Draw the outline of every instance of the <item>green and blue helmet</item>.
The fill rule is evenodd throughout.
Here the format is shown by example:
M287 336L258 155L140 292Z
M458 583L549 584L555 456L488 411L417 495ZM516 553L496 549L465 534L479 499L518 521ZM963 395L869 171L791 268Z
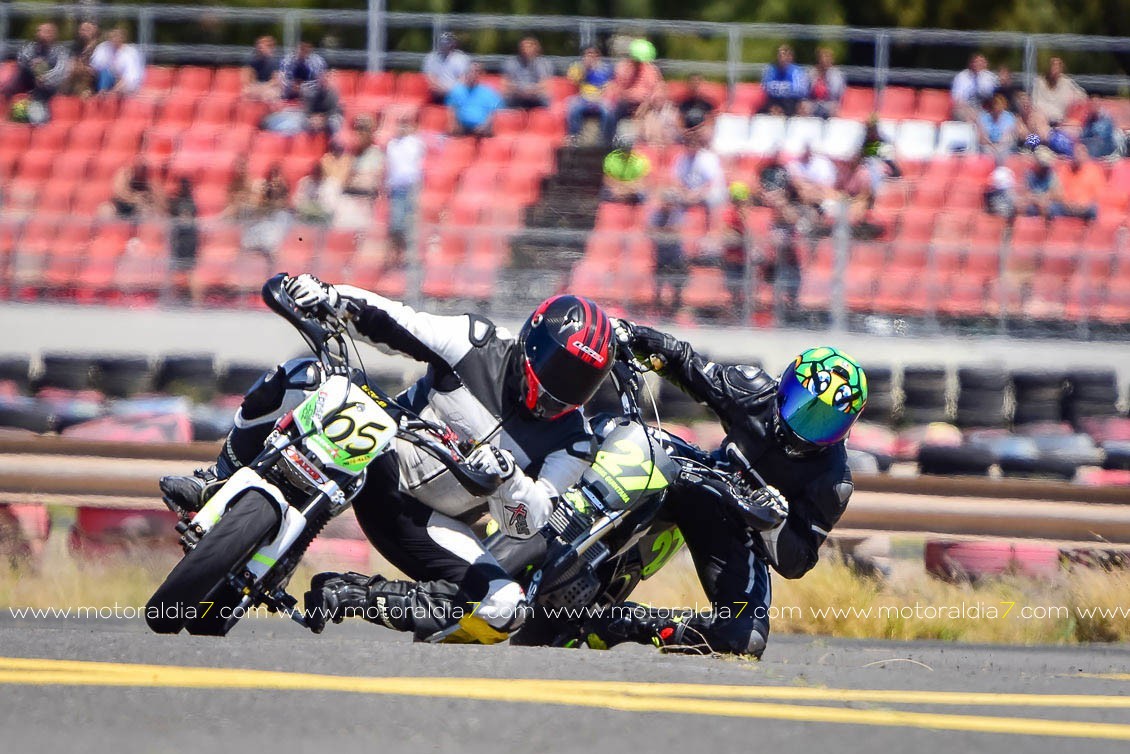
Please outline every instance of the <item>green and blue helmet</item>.
M851 357L837 349L829 347L814 347L803 352L785 369L780 378L777 397L778 415L776 431L786 451L793 455L816 451L844 440L866 404L868 393L867 379L863 368Z

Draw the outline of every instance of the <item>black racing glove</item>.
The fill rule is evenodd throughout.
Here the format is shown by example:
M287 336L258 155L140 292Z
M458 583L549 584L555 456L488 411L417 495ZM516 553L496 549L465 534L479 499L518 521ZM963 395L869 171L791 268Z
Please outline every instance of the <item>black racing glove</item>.
M735 499L735 503L743 520L750 529L760 532L768 531L777 527L785 521L789 511L787 499L774 487L768 485L742 495Z
M657 372L661 372L663 368L673 357L678 355L683 345L679 340L668 334L650 327L628 323L631 327L630 334L627 342L628 346L637 359L646 364L650 364Z

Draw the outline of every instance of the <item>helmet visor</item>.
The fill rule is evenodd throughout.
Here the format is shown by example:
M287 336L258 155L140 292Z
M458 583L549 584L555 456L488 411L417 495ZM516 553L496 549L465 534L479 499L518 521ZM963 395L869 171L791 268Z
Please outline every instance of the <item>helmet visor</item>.
M589 401L597 391L607 371L602 362L599 367L562 347L544 347L535 349L527 349L527 364L545 390L561 402L572 405L582 405ZM600 357L605 362L608 357Z
M579 408L580 404L569 403L558 399L541 383L533 369L528 358L525 362L525 375L526 383L525 406L536 418L544 420L553 420Z

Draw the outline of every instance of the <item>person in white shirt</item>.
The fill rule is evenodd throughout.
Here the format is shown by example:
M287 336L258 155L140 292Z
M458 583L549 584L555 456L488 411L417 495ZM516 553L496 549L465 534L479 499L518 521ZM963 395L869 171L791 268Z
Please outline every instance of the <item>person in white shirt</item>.
M458 48L458 39L452 32L446 32L441 35L438 48L426 54L423 65L423 72L427 79L432 104L445 104L447 96L453 88L461 82L468 72L471 61L470 57Z
M791 162L786 168L801 202L808 205L819 207L829 200L834 198L837 173L835 165L827 156L814 152L811 143L796 161Z
M144 75L144 63L138 47L126 43L125 31L120 28L114 28L107 34L107 39L96 47L92 55L90 64L95 76L95 91L101 93L108 92L120 94L132 94L137 92L141 85Z
M951 99L954 117L959 120L976 121L983 107L983 103L992 97L998 84L997 78L988 68L987 60L983 54L975 53L971 57L967 68L956 75L951 87Z
M401 265L415 221L418 192L422 179L426 147L422 139L417 135L414 120L409 116L402 116L398 121L396 134L386 146L385 161L385 184L389 201L389 234L392 245L392 254L387 266L394 267Z
M688 132L685 137L686 149L675 161L672 171L676 184L679 202L685 207L694 206L704 206L712 219L726 200L727 186L721 161L716 153L707 148L704 136L696 132Z

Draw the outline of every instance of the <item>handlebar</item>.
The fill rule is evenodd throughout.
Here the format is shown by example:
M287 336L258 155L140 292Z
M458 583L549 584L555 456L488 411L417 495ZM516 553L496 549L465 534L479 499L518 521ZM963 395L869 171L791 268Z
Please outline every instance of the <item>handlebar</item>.
M428 436L413 432L402 431L398 436L428 453L441 462L466 491L477 497L489 495L496 491L503 481L500 476L481 471L468 465L457 456L454 451Z
M341 337L345 327L338 313L324 302L320 303L316 309L309 310L299 306L285 289L285 282L290 279L288 273L278 273L267 280L262 289L262 298L267 306L297 329L319 360L333 373L348 368L348 352ZM338 348L336 353L329 347L332 342Z

